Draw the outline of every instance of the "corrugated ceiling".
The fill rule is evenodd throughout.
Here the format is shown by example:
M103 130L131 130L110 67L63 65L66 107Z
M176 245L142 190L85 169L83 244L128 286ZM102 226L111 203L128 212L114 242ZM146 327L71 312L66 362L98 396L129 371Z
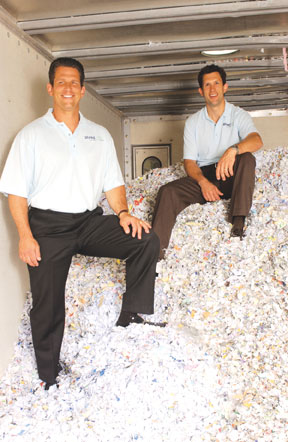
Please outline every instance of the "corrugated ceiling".
M283 50L288 46L288 0L213 1L181 0L176 1L166 0L111 0L104 2L100 0L54 0L45 3L34 0L3 0L1 13L8 13L17 26L54 57L63 56L73 56L82 62L86 70L87 81L91 88L128 116L193 113L204 104L198 93L197 73L205 64L215 62L227 70L229 87L227 94L229 101L242 106L248 110L271 109L286 109L288 104L288 74L284 66ZM224 57L205 57L200 52L205 49L230 49L239 49L236 54Z

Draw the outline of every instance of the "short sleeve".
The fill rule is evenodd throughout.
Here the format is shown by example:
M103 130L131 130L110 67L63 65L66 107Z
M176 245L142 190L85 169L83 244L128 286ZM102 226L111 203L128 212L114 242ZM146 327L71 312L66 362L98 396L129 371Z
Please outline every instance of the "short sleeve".
M193 117L189 117L185 124L184 133L184 153L183 158L186 159L195 160L196 162L198 155L197 151L196 138L196 133L195 120Z
M253 121L252 118L248 112L240 108L238 108L237 123L238 129L238 133L240 140L242 140L246 138L249 134L254 132L259 133L255 126Z
M13 143L6 162L0 181L0 191L6 195L11 194L27 198L29 198L33 181L34 165L34 147L29 135L25 130L21 130L16 137Z
M107 148L106 169L104 174L104 178L103 191L105 192L117 187L124 185L124 182L121 171L116 152L113 139L112 138L108 131L106 132L107 142Z

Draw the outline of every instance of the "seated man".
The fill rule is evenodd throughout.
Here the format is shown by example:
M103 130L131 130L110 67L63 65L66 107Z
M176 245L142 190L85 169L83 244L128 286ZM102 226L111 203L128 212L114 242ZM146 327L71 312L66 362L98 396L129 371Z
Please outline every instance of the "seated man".
M122 309L116 325L125 327L132 323L144 323L143 318L138 313L153 314L154 302L155 269L159 251L159 239L146 222L130 215L128 211L124 184L111 135L105 128L85 118L79 111L79 104L85 92L83 65L76 60L69 58L59 58L52 62L49 72L48 94L53 98L53 107L44 115L23 128L15 138L0 181L0 191L8 195L9 207L19 233L19 257L28 265L33 303L30 315L33 342L39 376L46 384L46 389L53 385L60 370L59 358L64 329L65 315L65 284L73 255L78 253L90 256L119 258L126 260L126 291L123 296ZM103 190L106 195L109 204L117 215L104 216L101 208L97 206Z
M262 147L262 140L255 127L251 118L247 112L225 101L224 95L228 88L225 70L215 65L208 65L201 70L198 77L200 95L204 97L206 106L195 114L189 117L185 124L184 139L184 167L188 176L169 183L161 187L158 193L152 223L153 228L160 238L160 259L164 258L164 251L168 246L172 230L178 214L189 205L197 203L203 204L209 201L214 201L231 198L230 211L228 218L232 225L231 236L239 236L242 240L245 218L251 209L255 180L255 157L251 154Z

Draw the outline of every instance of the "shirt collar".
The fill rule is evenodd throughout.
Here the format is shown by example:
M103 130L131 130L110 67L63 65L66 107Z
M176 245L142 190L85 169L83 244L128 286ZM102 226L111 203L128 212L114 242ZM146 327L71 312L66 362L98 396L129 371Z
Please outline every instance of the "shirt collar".
M231 123L231 119L232 107L230 103L225 100L225 108L223 113L218 121L218 123L221 119L223 122L223 124L230 125ZM205 118L209 120L210 121L212 121L208 114L207 109L207 108L205 105L204 112Z
M48 124L53 126L56 127L62 127L63 125L64 124L66 128L67 126L62 122L58 122L54 117L52 111L53 113L53 108L49 108L47 112L44 116L44 118L48 123ZM84 124L85 118L79 110L79 117L80 117L78 126L77 126L76 130L81 126Z
M221 118L223 119L223 123L227 124L225 125L230 125L231 123L232 107L230 103L228 103L225 99L225 109L223 114Z

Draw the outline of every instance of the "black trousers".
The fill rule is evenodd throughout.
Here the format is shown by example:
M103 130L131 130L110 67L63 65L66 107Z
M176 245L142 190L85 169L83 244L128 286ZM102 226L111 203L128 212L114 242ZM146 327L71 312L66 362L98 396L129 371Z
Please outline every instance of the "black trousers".
M143 231L141 240L125 233L119 223L118 217L114 215L103 216L103 211L99 206L96 210L78 214L64 213L33 208L29 209L29 220L32 233L40 245L41 259L38 267L28 267L29 271L33 304L30 314L32 336L39 376L44 382L53 383L58 373L59 358L64 331L65 315L65 284L73 255L80 254L96 257L112 257L126 260L126 291L123 296L122 309L128 311L147 314L153 314L154 299L155 270L159 252L159 239L153 231L147 234Z
M179 213L191 204L199 203L203 204L207 202L202 195L201 188L195 180L189 177L185 177L180 179L170 182L160 188L157 195L152 224L154 230L160 238L160 259L164 258L164 251L168 246L172 230ZM250 153L245 153L236 157L234 165L234 175L226 179L226 181L216 179L216 164L208 165L201 168L203 175L210 181L217 186L219 190L223 193L222 199L227 199L231 198L230 209L227 220L231 223L234 216L248 216L251 207L255 183L255 168L256 164L255 157Z

